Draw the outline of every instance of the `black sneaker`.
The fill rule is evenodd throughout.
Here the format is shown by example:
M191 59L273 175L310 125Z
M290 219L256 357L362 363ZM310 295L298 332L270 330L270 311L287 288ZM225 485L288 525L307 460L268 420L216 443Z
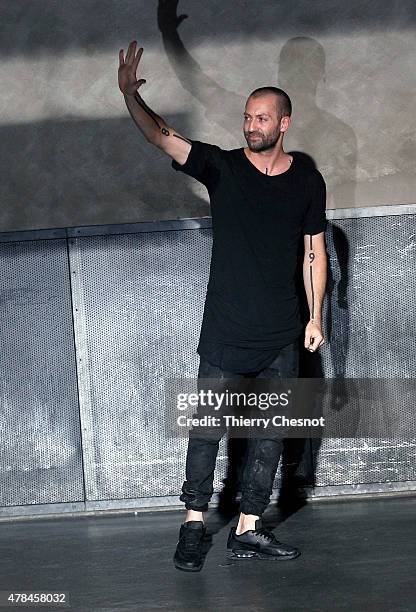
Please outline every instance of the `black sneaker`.
M206 528L202 521L189 521L182 524L180 530L179 539L174 557L174 563L176 568L185 571L201 571L203 564L203 544Z
M271 531L263 527L261 519L257 519L255 525L255 530L249 530L239 535L235 534L235 527L231 528L227 544L227 558L234 559L243 559L253 558L258 559L287 560L296 558L300 555L300 551L290 545L279 542Z

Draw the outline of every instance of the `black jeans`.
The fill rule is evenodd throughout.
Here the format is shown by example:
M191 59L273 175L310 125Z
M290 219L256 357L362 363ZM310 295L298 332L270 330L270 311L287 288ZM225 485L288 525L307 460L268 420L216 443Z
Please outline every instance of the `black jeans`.
M245 514L251 514L261 516L269 503L273 484L282 451L282 437L270 439L249 438L247 442L247 452L242 481L242 496L240 504L240 511ZM216 438L211 436L205 438L192 436L192 430L189 437L186 464L186 479L182 487L181 501L185 502L185 508L197 511L206 511L213 492L213 483L215 466L220 440L225 433L221 430ZM261 378L297 378L299 371L299 342L297 340L280 350L276 358L269 367L250 375ZM225 371L211 364L201 357L198 378L239 378L247 376Z

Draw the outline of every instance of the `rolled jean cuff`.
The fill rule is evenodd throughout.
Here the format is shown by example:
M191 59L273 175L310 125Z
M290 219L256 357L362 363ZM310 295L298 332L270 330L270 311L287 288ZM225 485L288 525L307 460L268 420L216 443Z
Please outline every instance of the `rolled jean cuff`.
M261 517L265 511L270 502L270 495L268 495L266 499L263 497L258 495L257 492L250 489L248 490L243 487L242 496L240 503L239 509L242 513L247 515L250 514L255 515Z
M264 506L260 506L253 504L250 502L241 502L239 508L240 512L246 515L254 515L260 517L261 517L264 511L265 511L265 507Z
M212 494L199 494L196 490L189 488L185 482L182 488L182 493L179 499L185 503L185 508L188 510L193 510L199 512L206 512L208 509L208 502L210 501Z

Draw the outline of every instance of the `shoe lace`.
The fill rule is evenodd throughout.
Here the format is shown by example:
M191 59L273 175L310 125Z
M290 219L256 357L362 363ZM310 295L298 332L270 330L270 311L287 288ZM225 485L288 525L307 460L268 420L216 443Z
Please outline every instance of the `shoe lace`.
M199 530L189 530L183 537L183 542L185 546L186 549L191 550L195 550L199 545L201 538L201 534Z
M268 541L275 541L275 537L273 533L263 526L262 528L256 529L255 531L256 535L258 535Z

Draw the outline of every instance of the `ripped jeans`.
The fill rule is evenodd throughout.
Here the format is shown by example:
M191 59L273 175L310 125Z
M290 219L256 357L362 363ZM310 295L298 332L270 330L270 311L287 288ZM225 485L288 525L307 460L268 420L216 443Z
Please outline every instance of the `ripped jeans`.
M283 446L284 429L282 428L279 436L272 439L254 438L249 438L247 442L247 450L242 478L242 495L240 505L240 511L245 514L251 514L261 517L268 505ZM186 479L182 487L181 501L185 502L185 508L203 512L208 510L208 503L212 496L215 465L220 441L225 432L219 430L218 435L203 437L193 435L190 431L186 461ZM297 378L299 371L299 344L298 340L282 348L273 362L266 368L248 376L258 378ZM211 364L201 357L198 378L241 378L246 376L225 371Z

